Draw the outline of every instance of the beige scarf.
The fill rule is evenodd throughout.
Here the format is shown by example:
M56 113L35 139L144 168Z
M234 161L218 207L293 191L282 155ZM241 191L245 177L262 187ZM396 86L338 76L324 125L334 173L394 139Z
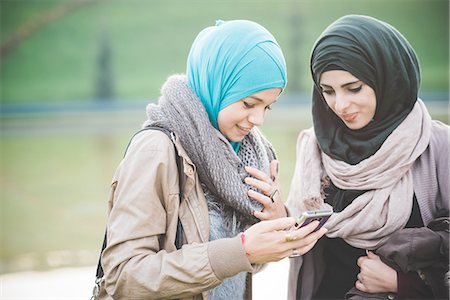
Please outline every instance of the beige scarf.
M331 238L341 237L352 246L364 249L375 249L384 243L392 233L404 227L409 219L412 210L413 186L411 167L417 158L422 154L429 144L431 132L431 118L423 102L419 98L413 109L407 117L392 133L375 154L355 165L351 165L339 160L335 160L320 151L312 128L301 132L298 138L297 147L297 160L287 204L294 215L300 215L303 211L323 208L330 205L324 202L324 195L323 188L328 177L338 187L342 189L369 190L355 199L342 212L334 213L325 226L328 230L327 236Z

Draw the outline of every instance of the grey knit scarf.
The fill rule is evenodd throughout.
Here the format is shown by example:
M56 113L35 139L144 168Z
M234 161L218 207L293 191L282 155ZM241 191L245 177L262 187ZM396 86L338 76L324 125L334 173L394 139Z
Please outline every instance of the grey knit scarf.
M258 202L249 198L247 194L250 187L244 183L244 178L250 175L243 168L250 165L269 174L269 163L276 157L273 148L257 128L253 128L248 136L243 139L237 155L230 144L222 134L212 126L203 104L187 84L187 78L183 75L172 75L166 82L162 88L158 104L148 104L147 109L148 120L144 122L144 126L150 125L159 126L171 130L178 136L181 144L196 167L208 205L210 224L210 240L235 236L239 232L258 221L253 215L253 211L262 209L262 205ZM245 274L241 273L234 277L227 279L224 283L210 292L210 297L218 299L222 297L229 298L231 294L241 299L245 288ZM234 281L235 277L240 279Z

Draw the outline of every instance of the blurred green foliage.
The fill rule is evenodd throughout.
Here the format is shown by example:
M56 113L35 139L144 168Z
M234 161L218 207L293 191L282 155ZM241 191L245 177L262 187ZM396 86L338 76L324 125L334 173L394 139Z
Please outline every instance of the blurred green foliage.
M1 99L4 103L19 102L73 100L85 100L94 98L101 35L106 33L110 37L112 58L111 67L116 98L123 99L137 98L154 99L159 95L159 88L169 74L184 72L186 58L191 44L197 33L203 28L214 24L216 19L249 19L261 23L275 35L286 55L290 82L287 92L310 91L309 54L316 37L333 21L344 14L367 14L389 22L400 30L410 41L419 55L423 73L423 90L448 91L449 5L448 0L299 0L295 1L271 0L248 1L234 0L196 0L192 1L176 0L131 0L91 1L36 29L8 55L2 58L0 71ZM72 2L51 0L29 1L1 0L0 5L0 39L3 44L21 26L54 8Z

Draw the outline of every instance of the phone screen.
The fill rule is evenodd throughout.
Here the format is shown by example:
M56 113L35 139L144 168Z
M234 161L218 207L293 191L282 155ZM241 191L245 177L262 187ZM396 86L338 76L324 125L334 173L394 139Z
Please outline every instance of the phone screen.
M315 211L307 211L302 214L298 221L300 224L301 222L300 227L303 227L316 220L320 222L319 223L318 226L313 230L315 231L319 230L326 222L332 214L334 212L331 210L317 210Z

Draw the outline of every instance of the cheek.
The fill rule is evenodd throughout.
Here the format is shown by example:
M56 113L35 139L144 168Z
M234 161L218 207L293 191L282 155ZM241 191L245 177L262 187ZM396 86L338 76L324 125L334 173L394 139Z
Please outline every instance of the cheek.
M376 110L377 106L376 97L374 92L373 92L369 94L368 102L369 112L372 118L374 117Z
M376 105L373 105L371 108L370 114L371 118L371 119L375 119L374 118L376 111Z
M218 119L218 129L223 133L227 130L234 125L236 117L236 112L230 109L225 108L219 112Z
M225 128L224 127L227 122L226 119L227 121L227 115L221 111L220 113L219 111L218 120L218 128L222 133Z

